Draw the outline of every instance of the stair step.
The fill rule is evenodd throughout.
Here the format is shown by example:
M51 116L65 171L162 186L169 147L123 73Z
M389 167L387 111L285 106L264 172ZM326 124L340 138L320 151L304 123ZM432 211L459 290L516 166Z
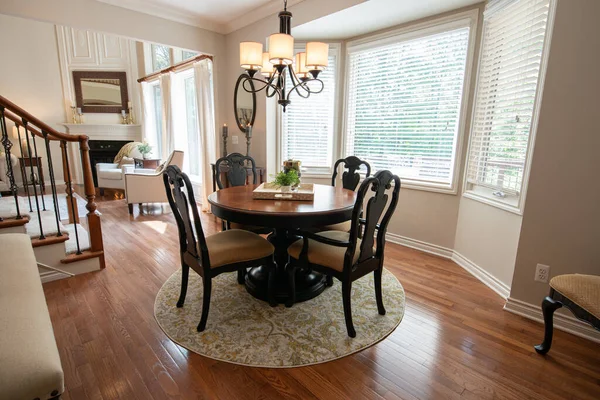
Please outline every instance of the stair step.
M61 263L66 264L72 263L97 257L100 257L104 255L104 251L98 251L94 252L90 250L88 250L81 252L83 253L78 255L76 254L71 254L61 260Z
M64 233L60 236L54 235L49 235L44 238L46 239L33 238L31 239L32 245L33 248L37 247L50 245L58 243L62 243L68 241L70 236L66 233Z
M29 218L28 216L24 216L20 219L16 219L15 217L8 218L4 218L3 221L0 221L0 229L7 228L15 227L18 226L22 226L28 223L29 222Z

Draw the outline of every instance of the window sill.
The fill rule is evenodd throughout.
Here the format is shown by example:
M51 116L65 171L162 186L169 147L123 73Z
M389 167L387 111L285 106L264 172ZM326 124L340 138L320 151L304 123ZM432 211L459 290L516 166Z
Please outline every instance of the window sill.
M404 189L423 191L431 192L450 195L457 195L457 189L449 185L433 184L425 184L421 182L405 179L400 178L401 182L401 188Z
M522 210L516 205L510 203L497 200L487 195L479 193L470 190L463 193L463 197L468 198L499 209L518 215L522 216L523 214Z

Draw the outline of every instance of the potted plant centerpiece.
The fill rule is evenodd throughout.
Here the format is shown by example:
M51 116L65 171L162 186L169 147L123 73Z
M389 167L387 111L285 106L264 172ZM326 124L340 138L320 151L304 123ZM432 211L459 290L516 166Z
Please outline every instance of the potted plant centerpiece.
M273 184L280 188L282 193L290 192L292 187L300 182L297 172L293 169L286 172L284 171L279 172L275 177Z
M142 155L143 159L147 159L152 150L152 146L151 146L146 142L141 143L143 144L138 145L138 150Z

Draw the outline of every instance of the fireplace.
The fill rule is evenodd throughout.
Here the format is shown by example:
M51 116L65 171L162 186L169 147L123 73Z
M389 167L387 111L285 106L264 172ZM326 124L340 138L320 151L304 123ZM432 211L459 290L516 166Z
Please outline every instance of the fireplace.
M132 142L132 140L90 140L89 145L90 149L89 153L92 170L94 184L96 188L98 185L96 167L96 163L113 163L115 157L123 146L128 143Z

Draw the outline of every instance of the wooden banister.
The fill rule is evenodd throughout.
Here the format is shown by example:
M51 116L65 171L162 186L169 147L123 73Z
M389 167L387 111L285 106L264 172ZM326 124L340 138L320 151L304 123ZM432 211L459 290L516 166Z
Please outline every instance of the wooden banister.
M78 143L80 154L81 167L83 176L84 191L87 199L86 209L88 210L87 218L91 249L79 254L80 257L86 253L93 254L89 257L98 257L101 269L105 267L102 233L100 215L97 211L97 206L95 202L95 188L93 180L91 164L89 156L89 137L85 135L74 135L59 132L23 109L0 95L0 108L4 109L4 114L6 118L14 122L17 126L22 127L26 126L27 130L30 134L49 141L60 141L64 177L66 188L68 214L70 223L79 223L79 215L76 198L74 196L72 170L69 159L69 147L66 143ZM76 162L77 157L72 157L71 162Z

